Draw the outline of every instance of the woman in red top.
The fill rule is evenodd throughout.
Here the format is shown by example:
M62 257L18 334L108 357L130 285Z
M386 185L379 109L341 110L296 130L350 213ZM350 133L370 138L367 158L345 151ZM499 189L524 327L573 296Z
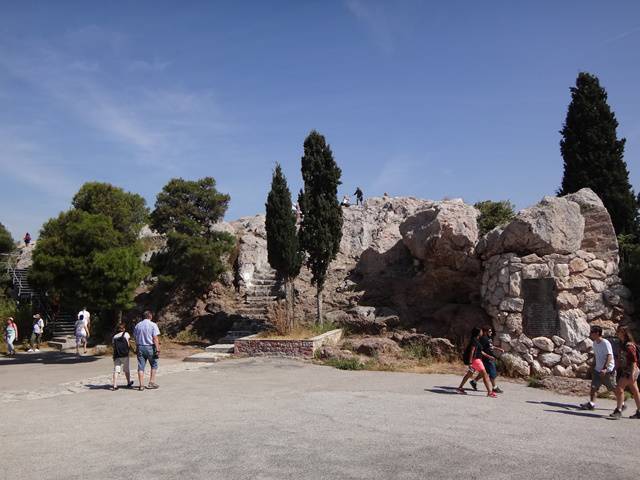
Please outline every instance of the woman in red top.
M624 392L627 387L632 394L636 404L637 409L635 414L629 418L640 419L640 396L637 383L636 382L639 375L638 356L638 352L632 335L628 328L620 326L617 331L617 335L620 341L620 348L617 361L617 369L618 375L617 384L615 392L617 401L617 407L609 417L620 418L624 401Z

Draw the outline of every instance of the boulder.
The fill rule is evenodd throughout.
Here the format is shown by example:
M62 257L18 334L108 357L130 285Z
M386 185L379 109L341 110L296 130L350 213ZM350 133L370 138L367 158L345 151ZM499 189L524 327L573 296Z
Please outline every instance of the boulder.
M590 328L584 312L579 309L570 309L572 310L560 311L558 314L559 318L560 336L565 339L567 344L570 346L574 346L589 336Z
M399 354L401 350L397 343L392 340L393 339L382 337L366 337L362 338L349 340L353 350L357 353L373 357L383 354Z
M551 352L553 352L554 348L554 344L552 340L546 337L537 337L532 339L532 341L535 346L536 347L542 351Z
M538 255L545 255L555 253L565 254L574 252L580 248L584 235L584 219L580 213L580 207L575 203L563 198L546 196L538 205L521 211L512 222L505 227L500 239L501 245L501 250L523 254L534 253Z
M404 244L415 258L440 266L444 266L460 270L470 269L479 270L479 264L473 260L474 249L478 239L478 233L477 218L480 212L472 206L466 204L460 200L451 200L436 203L431 207L410 217L400 225L400 231Z
M605 257L613 257L617 256L618 248L617 238L612 223L611 218L608 211L599 197L591 190L587 188L583 188L577 192L566 196L564 198L579 205L581 215L584 219L584 233L580 249L586 251L598 254Z
M499 307L501 311L518 313L516 312L522 312L524 306L524 300L520 298L507 298L501 302Z
M561 362L562 356L555 353L551 353L543 353L538 356L538 360L542 365L546 367L551 368Z
M552 338L552 340L556 346L560 347L562 346L566 343L564 339L556 335L555 334Z
M352 333L363 333L373 335L378 335L398 325L399 321L399 316L389 309L378 309L368 306L357 306L345 311L340 310L329 312L325 315L325 319L333 322Z
M326 345L319 348L316 353L316 356L321 359L325 359L350 360L355 359L359 361L359 356L348 350L341 349L335 346Z
M520 376L524 377L529 376L530 372L530 367L528 363L523 359L518 356L514 355L510 353L504 353L500 358L503 365L507 374L513 376Z

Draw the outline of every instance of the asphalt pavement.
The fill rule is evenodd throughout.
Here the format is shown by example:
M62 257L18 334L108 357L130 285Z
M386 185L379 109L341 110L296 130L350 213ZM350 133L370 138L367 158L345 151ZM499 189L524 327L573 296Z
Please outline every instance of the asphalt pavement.
M299 361L279 359L238 359L207 365L168 362L160 369L159 390L106 390L109 366L103 359L86 363L93 366L87 379L88 369L65 375L63 384L47 378L48 365L0 365L0 421L3 428L0 479L64 478L69 479L169 479L202 478L225 479L485 479L575 479L580 478L637 479L640 473L640 420L607 420L614 401L602 400L594 412L581 412L575 407L583 400L511 383L502 383L505 393L496 399L487 398L483 392L470 392L466 397L452 392L459 381L458 376L339 370ZM7 387L10 381L38 374L44 383L30 392ZM72 372L77 365L65 366Z

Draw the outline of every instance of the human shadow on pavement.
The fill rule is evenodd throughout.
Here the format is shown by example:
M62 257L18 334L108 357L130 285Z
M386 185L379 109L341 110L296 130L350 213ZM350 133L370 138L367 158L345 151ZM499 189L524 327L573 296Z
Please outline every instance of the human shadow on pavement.
M439 394L456 395L461 395L456 391L456 387L446 386L434 386L434 387L430 389L425 387L424 391L427 392Z
M97 361L100 357L91 355L83 356L78 356L74 353L54 352L46 351L48 352L21 353L12 358L5 358L0 361L0 365L5 366L31 364L70 364L89 363Z
M605 415L593 413L590 413L586 411L582 411L560 410L555 410L545 409L544 412L558 413L576 416L592 418L606 418Z

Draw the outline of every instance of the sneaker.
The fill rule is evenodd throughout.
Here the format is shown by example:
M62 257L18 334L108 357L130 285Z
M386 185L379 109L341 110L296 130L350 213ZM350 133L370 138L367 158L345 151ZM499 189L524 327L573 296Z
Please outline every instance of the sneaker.
M462 388L456 388L456 392L459 394L465 395L468 393Z
M36 347L35 352L39 352L41 351L37 348Z
M34 350L30 348L30 349L27 350L28 353L30 353L34 352Z
M629 418L632 419L640 419L640 410L636 410L636 412L635 414L630 416Z
M470 383L470 384L474 391L477 391L477 382L475 380L471 380Z
M617 419L621 418L622 414L620 410L617 407L609 416L610 418Z
M580 409L585 410L594 410L595 406L590 402L585 402L587 403L580 404Z
M621 408L621 412L624 412L627 408L626 404L624 402Z
M492 391L488 393L487 396L493 398L497 398L497 394L493 391Z
M499 394L504 393L502 389L499 388L501 387L496 387L493 389L493 393L494 392Z
M129 381L127 385L127 388L132 388L134 384L134 381Z
M146 388L149 389L158 389L159 387L159 385L158 384L149 382L149 383Z

